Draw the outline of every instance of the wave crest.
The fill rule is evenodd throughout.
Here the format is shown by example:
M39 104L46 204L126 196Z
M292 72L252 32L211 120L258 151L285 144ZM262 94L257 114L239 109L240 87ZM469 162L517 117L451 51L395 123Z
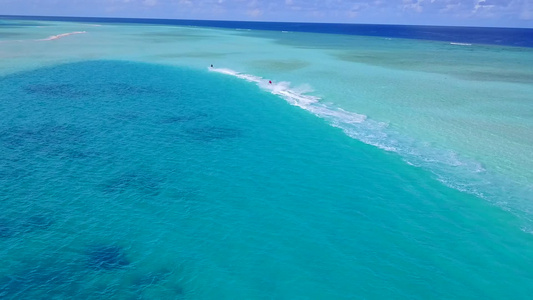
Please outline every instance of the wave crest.
M503 209L511 211L526 221L525 227L533 231L533 212L530 208L530 204L533 199L533 186L524 187L494 172L485 169L481 163L471 158L465 157L452 150L444 149L426 142L422 142L401 134L390 128L388 123L373 120L364 115L343 110L332 105L321 103L319 97L306 94L312 91L308 85L300 88L292 88L290 82L276 82L253 75L240 73L230 69L218 68L209 68L210 71L229 75L255 83L262 89L279 96L291 104L304 109L329 122L331 126L339 128L348 136L362 142L399 155L407 164L430 171L438 181L451 188L474 195L487 201Z
M254 75L241 73L227 68L209 68L210 71L229 75L255 83L262 89L282 98L292 105L297 106L310 112L319 117L327 119L331 121L351 124L356 123L361 123L367 119L365 115L349 112L339 108L330 107L321 103L319 97L306 94L312 92L312 88L308 85L293 88L290 82L283 81L277 82Z

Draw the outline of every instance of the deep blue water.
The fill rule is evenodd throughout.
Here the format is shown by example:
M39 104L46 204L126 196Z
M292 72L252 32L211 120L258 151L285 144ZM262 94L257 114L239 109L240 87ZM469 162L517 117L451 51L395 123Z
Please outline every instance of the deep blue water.
M533 47L533 28L511 28L477 27L435 26L393 25L365 24L306 23L286 22L264 22L230 21L194 20L150 19L120 18L78 17L19 16L0 16L2 18L28 20L62 21L77 22L122 23L129 23L163 25L202 26L207 27L279 31L288 31L353 35L428 40L475 44L486 44L525 47Z

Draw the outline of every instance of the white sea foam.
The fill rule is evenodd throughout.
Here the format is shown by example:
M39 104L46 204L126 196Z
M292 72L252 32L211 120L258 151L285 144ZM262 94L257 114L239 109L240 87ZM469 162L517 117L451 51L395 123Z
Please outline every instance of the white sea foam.
M322 103L320 98L307 94L313 91L308 84L295 89L289 82L275 82L255 75L240 73L231 69L219 68L209 68L210 71L229 75L255 83L262 89L282 98L292 105L300 107L329 122L332 126L342 129L345 134L366 144L400 155L407 164L428 170L435 175L435 179L447 186L477 196L505 209L508 205L501 205L501 199L496 195L500 195L503 189L507 195L516 195L524 200L530 199L533 192L533 187L519 188L512 182L508 181L493 173L487 171L479 162L462 156L454 151L440 148L432 144L418 141L400 134L389 128L389 124L371 119L364 115L346 111L331 104ZM529 203L514 203L514 212L518 214L528 211ZM504 188L499 188L503 184Z
M221 68L209 68L210 71L229 75L255 83L262 89L267 91L282 98L292 105L297 106L310 112L318 116L329 120L335 123L342 123L351 124L363 122L366 118L366 116L350 112L337 108L330 107L319 102L320 98L318 97L306 94L312 91L309 85L304 85L300 87L292 88L290 82L285 81L279 82L272 81L255 75L240 73L231 69Z
M470 46L473 44L467 43L451 42L449 43L452 45L466 46Z
M80 34L84 34L88 32L84 31L77 31L75 32L65 33L51 36L47 38L38 40L41 41L48 41L55 40L66 37L72 35Z

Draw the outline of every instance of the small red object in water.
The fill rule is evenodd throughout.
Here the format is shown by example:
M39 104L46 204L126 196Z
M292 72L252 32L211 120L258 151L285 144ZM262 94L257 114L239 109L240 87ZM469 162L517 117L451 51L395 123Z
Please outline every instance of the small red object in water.
M272 81L269 81L269 84L272 84Z

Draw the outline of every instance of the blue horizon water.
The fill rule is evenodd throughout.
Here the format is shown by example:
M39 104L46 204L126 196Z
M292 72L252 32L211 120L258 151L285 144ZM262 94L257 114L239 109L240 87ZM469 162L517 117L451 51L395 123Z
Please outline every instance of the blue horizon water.
M129 24L192 26L210 27L217 28L274 31L288 31L314 33L334 34L381 37L436 41L485 45L495 45L519 47L533 47L533 28L483 27L453 26L419 25L353 24L343 23L322 23L288 22L240 21L205 20L165 19L137 18L84 17L56 16L20 16L0 15L0 19L15 20L28 20L51 21L108 23Z
M139 24L94 24L0 20L0 109L0 260L0 299L503 299L529 299L533 293L533 243L530 168L526 149L530 149L531 77L527 64L533 57L529 48L456 45L449 43L316 33L285 33Z

